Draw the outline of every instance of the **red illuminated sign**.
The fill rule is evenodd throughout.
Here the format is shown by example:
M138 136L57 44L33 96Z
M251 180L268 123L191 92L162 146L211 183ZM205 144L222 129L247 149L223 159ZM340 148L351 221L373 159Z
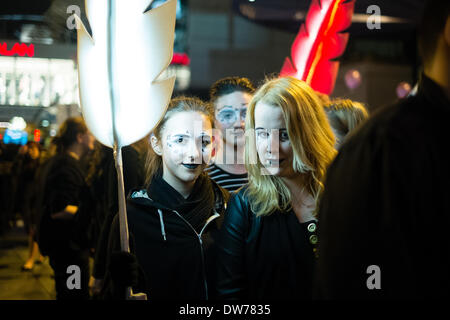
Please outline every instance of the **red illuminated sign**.
M292 76L305 81L315 90L328 95L332 93L336 79L339 67L339 61L335 60L342 55L347 45L349 34L343 31L351 25L354 8L355 0L312 0L304 23L302 24L298 33L291 47L291 57L286 58L279 76Z
M190 64L190 60L188 55L185 53L174 53L173 56L171 63L172 64L184 65L188 65Z
M35 129L34 132L34 141L36 142L40 142L41 138L41 131L39 129Z
M0 43L0 55L8 56L12 56L17 55L23 57L26 55L29 57L33 57L34 55L34 46L33 44L27 45L23 43L15 43L10 51L9 49L8 51L7 44L5 43Z

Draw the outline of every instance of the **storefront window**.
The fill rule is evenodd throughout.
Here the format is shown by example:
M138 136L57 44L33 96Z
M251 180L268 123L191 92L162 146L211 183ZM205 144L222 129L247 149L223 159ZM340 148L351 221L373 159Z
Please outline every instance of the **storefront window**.
M78 85L77 72L73 60L69 59L52 59L32 58L10 57L0 57L0 104L5 105L38 106L43 106L45 107L56 104L74 104L78 103Z

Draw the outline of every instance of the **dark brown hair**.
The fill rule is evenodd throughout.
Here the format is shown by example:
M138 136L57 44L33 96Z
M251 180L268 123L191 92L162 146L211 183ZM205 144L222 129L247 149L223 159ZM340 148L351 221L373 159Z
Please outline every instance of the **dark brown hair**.
M211 122L211 126L214 127L213 112L213 108L209 103L205 102L198 98L192 97L181 96L171 100L163 118L152 132L152 133L160 142L161 138L161 132L167 122L173 114L180 112L198 112L206 116ZM149 184L154 176L162 167L162 158L154 152L151 146L148 146L145 167L146 176L145 183Z
M209 96L210 94L210 101L213 103L221 96L232 93L236 91L240 91L249 93L253 94L255 90L253 83L247 78L234 76L235 77L228 77L220 79L213 84L210 89Z
M82 117L79 117L73 117L66 119L60 127L57 135L52 139L52 143L56 146L56 152L59 153L65 152L65 150L77 141L77 134L83 134L89 131Z

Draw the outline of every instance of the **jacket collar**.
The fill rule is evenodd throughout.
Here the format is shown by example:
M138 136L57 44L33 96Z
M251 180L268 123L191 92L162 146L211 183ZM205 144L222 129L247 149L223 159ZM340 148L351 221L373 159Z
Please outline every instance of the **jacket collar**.
M427 100L431 101L433 106L440 108L445 108L443 109L450 112L450 101L442 88L438 84L428 77L422 72L419 82L418 94L422 94Z
M171 209L166 207L149 197L147 189L135 189L130 192L128 199L134 203L146 206L153 207L157 209L174 211ZM221 214L225 211L228 198L228 194L224 190L219 187L215 181L212 181L214 192L215 200L214 211Z
M146 189L136 190L130 192L129 200L134 203L148 207L156 208L155 212L157 212L159 216L161 231L162 236L165 242L167 240L166 235L164 220L162 210L168 210L175 213L178 216L189 226L200 239L202 234L207 226L214 220L218 219L219 227L221 224L223 219L223 215L219 214L217 208L226 206L226 204L223 193L219 190L220 196L216 193L216 189L214 186L215 198L215 206L206 222L199 233L197 233L190 223L181 216L178 212L171 209L163 206L152 199L149 196ZM218 202L222 202L219 206Z

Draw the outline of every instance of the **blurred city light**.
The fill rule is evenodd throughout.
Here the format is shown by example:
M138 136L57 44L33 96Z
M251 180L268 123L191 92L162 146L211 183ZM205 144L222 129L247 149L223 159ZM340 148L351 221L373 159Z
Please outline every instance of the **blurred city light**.
M23 130L25 129L27 125L25 121L22 117L13 117L10 122L11 124L9 128L9 129L14 130Z

